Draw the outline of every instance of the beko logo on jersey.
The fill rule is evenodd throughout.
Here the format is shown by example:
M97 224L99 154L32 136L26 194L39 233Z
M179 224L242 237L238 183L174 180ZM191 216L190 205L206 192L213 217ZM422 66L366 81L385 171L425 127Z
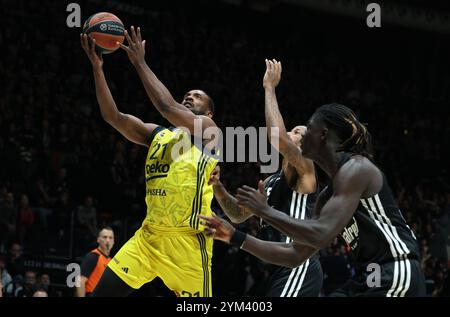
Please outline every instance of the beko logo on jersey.
M168 164L161 164L158 160L157 162L150 165L148 163L146 166L146 170L147 174L160 173L168 173L170 169L170 165Z
M146 190L147 194L147 195L158 196L166 196L166 192L165 189L157 188L150 188Z
M353 223L349 226L345 227L343 232L342 235L343 238L351 247L353 249L356 247L357 243L353 243L355 240L356 239L358 238L359 230L357 223L354 217L353 218Z
M162 164L158 161L154 162L156 163L150 164L146 164L146 181L149 181L153 179L160 178L164 178L168 176L168 173L170 169L170 165L168 164Z

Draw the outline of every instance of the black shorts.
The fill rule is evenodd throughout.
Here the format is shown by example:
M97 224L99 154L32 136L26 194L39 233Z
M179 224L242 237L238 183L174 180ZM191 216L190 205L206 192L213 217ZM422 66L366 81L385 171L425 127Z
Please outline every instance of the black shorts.
M318 297L322 288L323 278L323 272L318 257L314 257L309 259L300 266L293 269L282 267L278 267L269 278L266 290L265 296L272 297Z
M422 297L426 296L424 275L419 261L406 259L387 263L380 265L380 276L379 283L375 283L373 271L361 274L357 278L350 280L342 287L334 291L327 296L332 297Z

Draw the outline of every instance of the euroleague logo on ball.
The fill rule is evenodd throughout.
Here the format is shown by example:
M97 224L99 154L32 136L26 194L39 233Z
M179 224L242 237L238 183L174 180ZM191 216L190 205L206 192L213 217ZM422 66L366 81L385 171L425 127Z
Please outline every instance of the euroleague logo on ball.
M103 23L100 25L100 29L103 31L105 31L107 29L107 25Z

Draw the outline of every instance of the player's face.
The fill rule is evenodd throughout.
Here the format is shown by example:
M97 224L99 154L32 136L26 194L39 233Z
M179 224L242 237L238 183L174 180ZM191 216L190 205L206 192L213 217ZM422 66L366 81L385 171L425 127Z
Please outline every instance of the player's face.
M313 159L320 143L322 130L320 126L317 121L311 118L308 122L305 130L300 141L300 147L302 151L302 155L308 158Z
M303 134L306 132L306 127L304 126L296 126L289 132L287 132L288 135L292 142L293 142L299 147L300 147L300 143L302 139Z
M97 239L97 243L98 243L100 247L108 251L110 251L112 248L114 244L114 235L113 231L104 229L104 230L101 231Z
M208 115L209 109L209 99L205 92L201 90L191 90L184 95L184 100L183 98L182 105L183 105L193 112L194 114L199 115Z

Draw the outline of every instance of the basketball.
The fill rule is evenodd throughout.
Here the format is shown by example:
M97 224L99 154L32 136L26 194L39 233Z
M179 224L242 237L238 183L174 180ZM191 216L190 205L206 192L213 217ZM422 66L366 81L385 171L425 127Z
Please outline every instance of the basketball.
M90 38L96 40L96 48L99 53L104 54L108 54L113 52L120 47L116 42L123 43L124 39L124 26L122 22L118 17L111 13L105 12L101 12L93 15L89 17L86 21L83 26L83 33L87 34Z

